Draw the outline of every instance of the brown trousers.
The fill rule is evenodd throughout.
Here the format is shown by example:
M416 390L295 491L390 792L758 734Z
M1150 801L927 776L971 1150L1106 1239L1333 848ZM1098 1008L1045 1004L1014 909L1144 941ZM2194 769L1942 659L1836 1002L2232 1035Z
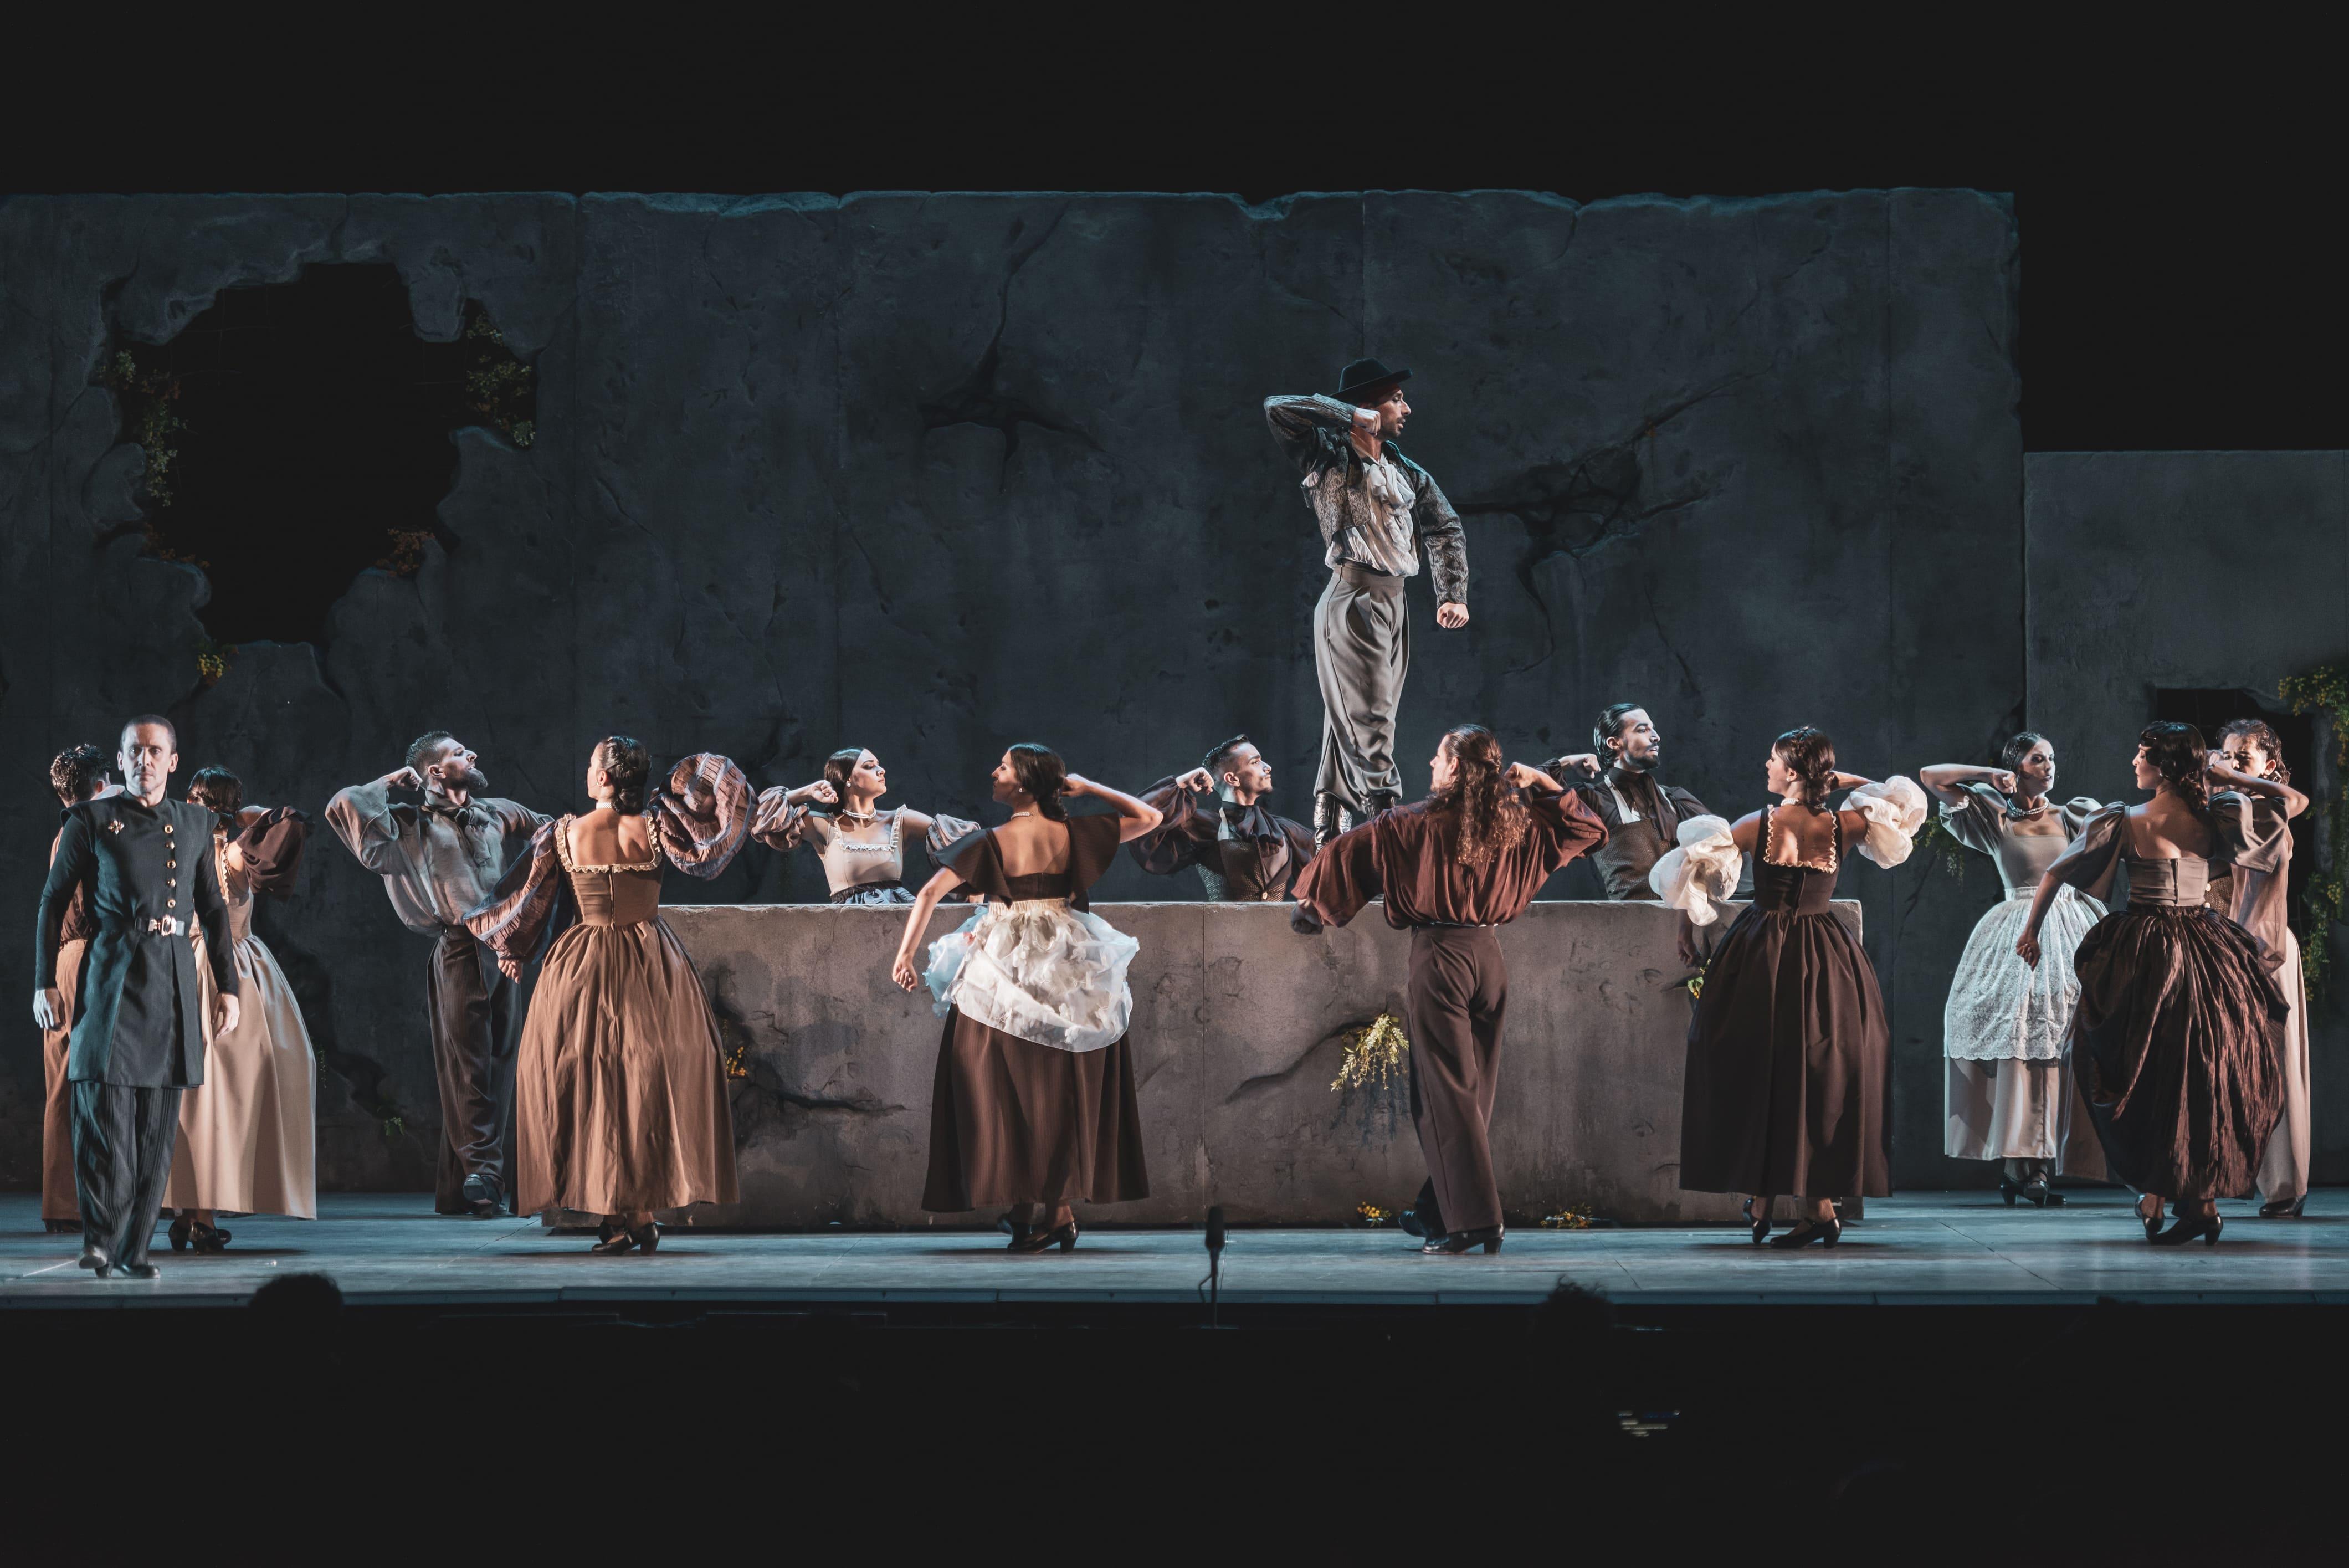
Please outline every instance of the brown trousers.
M498 970L494 952L461 927L448 927L438 936L428 973L428 1011L443 1133L436 1181L436 1210L445 1215L469 1212L462 1189L469 1175L488 1177L502 1204L511 1193L507 1154L513 1094L516 1039L512 1015L515 986Z
M73 1094L67 1075L71 1027L78 1012L78 983L88 944L86 939L60 943L56 977L64 1013L58 1028L44 1032L43 1061L45 1080L41 1214L44 1220L78 1220L73 1140Z
M1507 971L1496 934L1490 929L1423 927L1413 929L1406 1002L1411 1045L1409 1055L1412 1111L1430 1177L1422 1197L1421 1221L1429 1235L1476 1231L1502 1224L1502 1210L1488 1140L1506 1000Z

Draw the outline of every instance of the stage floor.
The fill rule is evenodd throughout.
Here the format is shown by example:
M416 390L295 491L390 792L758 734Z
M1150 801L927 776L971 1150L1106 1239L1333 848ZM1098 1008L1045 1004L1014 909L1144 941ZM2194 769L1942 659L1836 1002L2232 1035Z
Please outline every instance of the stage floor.
M2301 1221L2257 1221L2251 1203L2222 1204L2229 1224L2218 1247L2148 1248L2119 1192L2075 1192L2063 1210L2006 1209L1992 1193L1917 1194L1868 1202L1866 1220L1847 1226L1840 1247L1783 1253L1750 1245L1742 1228L1513 1231L1498 1257L1423 1258L1398 1231L1235 1230L1223 1261L1224 1302L1406 1307L1534 1303L1564 1279L1630 1305L1961 1303L2053 1305L2108 1296L2142 1301L2349 1303L2349 1189L2316 1192ZM233 1246L222 1255L172 1254L158 1233L159 1281L94 1281L74 1266L78 1239L42 1232L35 1196L0 1195L0 1306L232 1306L280 1272L318 1271L335 1278L353 1305L576 1307L628 1302L808 1303L1194 1303L1206 1260L1198 1231L1089 1231L1074 1254L1009 1257L998 1234L972 1231L799 1234L667 1231L657 1255L590 1256L587 1236L547 1232L533 1220L438 1218L427 1195L327 1195L319 1222L259 1218L233 1220Z

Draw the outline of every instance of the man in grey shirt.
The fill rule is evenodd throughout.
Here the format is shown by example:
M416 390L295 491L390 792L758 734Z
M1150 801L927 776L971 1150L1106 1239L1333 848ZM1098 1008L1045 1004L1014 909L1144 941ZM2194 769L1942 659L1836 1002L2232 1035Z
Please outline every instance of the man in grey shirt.
M509 1189L504 1137L512 1073L514 985L500 972L493 954L463 924L467 911L494 894L508 860L549 818L509 800L481 795L488 785L475 753L445 732L430 732L411 743L405 765L378 780L339 791L326 807L326 821L362 865L382 877L395 913L409 929L436 939L428 981L428 1012L442 1121L442 1144L436 1183L436 1209L442 1214L495 1215ZM419 805L391 803L394 787L421 791Z
M1319 846L1361 819L1399 804L1402 785L1393 753L1395 717L1409 663L1409 619L1404 584L1419 572L1419 548L1424 545L1438 600L1438 626L1454 630L1467 624L1465 535L1458 516L1427 472L1406 457L1394 441L1411 412L1401 388L1411 373L1363 358L1344 368L1336 396L1274 396L1264 403L1267 419L1282 451L1301 470L1303 496L1318 518L1331 576L1315 609L1315 662L1325 713L1322 752L1315 786L1314 836Z

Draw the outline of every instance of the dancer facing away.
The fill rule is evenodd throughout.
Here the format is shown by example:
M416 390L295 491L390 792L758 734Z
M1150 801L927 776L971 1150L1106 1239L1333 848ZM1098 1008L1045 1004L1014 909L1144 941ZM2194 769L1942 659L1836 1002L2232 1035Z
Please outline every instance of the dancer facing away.
M593 1252L654 1251L660 1239L654 1212L739 1199L723 1041L694 965L658 912L664 863L699 878L716 877L741 848L748 832L749 782L731 760L708 753L687 757L670 774L667 790L647 793L649 756L630 736L611 735L593 748L585 773L592 813L557 817L542 827L492 898L473 909L466 923L510 980L518 980L565 904L577 917L547 950L523 1026L517 1067L515 1161L518 1213L573 1210L604 1218Z
M1325 708L1323 746L1315 786L1314 831L1317 844L1400 799L1401 779L1393 753L1396 715L1411 658L1406 582L1418 573L1423 543L1435 584L1438 626L1455 630L1468 624L1466 554L1462 522L1431 476L1394 443L1411 412L1401 389L1412 373L1362 358L1343 369L1336 396L1274 396L1263 407L1283 454L1300 468L1305 500L1317 515L1331 575L1314 611L1316 675Z
M82 1229L75 1197L75 1169L72 1140L73 1095L68 1068L71 1025L79 1010L79 981L94 925L87 887L78 887L61 921L57 967L59 1010L56 1025L43 1030L44 1106L41 1210L46 1232L63 1233ZM57 753L49 766L50 785L64 808L115 792L106 776L105 753L86 742ZM63 837L62 825L51 841L50 858L53 865Z
M2045 871L2015 950L2027 964L2042 961L2041 927L2063 886L2098 896L2111 887L2110 912L2080 942L2075 960L2080 991L2069 1033L2072 1064L2112 1177L2141 1193L2137 1210L2149 1241L2166 1245L2220 1239L2216 1198L2246 1190L2283 1105L2278 1046L2290 1010L2255 937L2204 903L2211 864L2241 856L2256 864L2272 834L2286 831L2281 808L2254 809L2254 796L2282 804L2288 786L2210 766L2201 733L2186 723L2158 722L2144 729L2133 763L2137 787L2153 792L2146 805L2111 804L2092 815L2076 839ZM2159 1230L2163 1199L2172 1202L2175 1225ZM2227 794L2209 794L2210 778L2233 786Z
M973 832L957 844L910 909L891 977L908 992L927 982L944 1023L934 1090L925 1210L953 1213L1005 1202L1012 1252L1073 1250L1080 1231L1072 1202L1128 1202L1149 1195L1127 1026L1133 1003L1125 971L1139 945L1087 909L1086 893L1112 862L1117 846L1158 827L1160 813L1137 799L1066 772L1061 756L1042 745L1018 743L1005 753L991 775L993 798L1012 809L1006 824ZM987 908L931 946L927 972L916 972L915 956L937 902L957 888L986 896ZM1113 814L1069 816L1064 802L1089 794L1108 803Z
M1656 893L1700 926L1718 918L1713 904L1734 891L1744 856L1755 858L1752 899L1714 950L1688 1035L1680 1179L1684 1190L1745 1193L1754 1241L1768 1237L1775 1194L1807 1199L1810 1212L1772 1244L1785 1248L1840 1240L1834 1198L1889 1194L1890 1033L1877 977L1864 950L1830 909L1846 844L1887 869L1905 862L1928 805L1916 783L1898 775L1880 784L1837 771L1831 739L1807 725L1779 736L1764 763L1768 788L1779 802L1731 825L1713 815L1682 824L1679 846L1651 874ZM1834 791L1849 791L1842 809L1828 807Z
M1303 825L1276 815L1261 803L1273 788L1271 769L1249 737L1241 733L1210 750L1198 768L1151 785L1140 797L1163 814L1161 827L1131 842L1128 852L1145 872L1164 877L1195 867L1208 902L1276 901L1287 898L1294 880L1315 852L1312 835ZM1197 797L1212 790L1217 797L1214 810L1203 809Z
M189 786L188 802L212 812L212 863L227 910L233 963L241 981L241 1019L233 1031L207 1030L203 1082L184 1094L179 1110L179 1143L163 1201L177 1212L168 1233L173 1251L219 1251L226 1247L232 1233L213 1223L219 1210L316 1219L316 1067L313 1045L290 985L269 949L252 930L256 894L285 895L293 890L307 831L307 816L295 808L244 805L241 780L223 768L200 769ZM198 935L199 980L203 978L206 939Z
M1606 841L1607 828L1578 799L1546 774L1524 764L1506 764L1496 737L1473 723L1448 731L1430 762L1431 794L1422 802L1383 813L1333 840L1299 877L1292 927L1307 934L1346 922L1381 896L1389 925L1412 931L1407 1001L1412 1111L1430 1176L1406 1221L1427 1254L1496 1253L1504 1237L1503 1212L1488 1146L1509 977L1495 929L1517 918L1550 875Z
M326 807L326 822L361 864L382 877L394 911L408 929L434 939L425 996L443 1128L436 1186L436 1210L441 1214L494 1217L509 1189L504 1134L512 1083L513 984L465 925L467 912L493 894L510 859L549 818L506 799L490 797L477 754L447 732L434 730L412 742L404 765L377 780L338 792ZM419 806L390 802L394 787L421 791Z
M1944 1152L1952 1158L2003 1161L1999 1189L2010 1207L2021 1197L2042 1209L2065 1200L2048 1182L2056 1171L2098 1180L2106 1176L2100 1147L2084 1117L2075 1122L2073 1075L2064 1044L2078 992L2073 951L2106 909L2067 885L2056 895L2042 934L2043 961L2034 968L2018 960L2013 948L2044 870L2079 834L2100 802L2078 796L2058 807L2051 798L2058 764L2052 741L2024 731L2006 742L1997 767L1940 763L1920 770L1920 783L1939 802L1942 824L1964 846L1992 858L2002 881L2003 896L1977 923L1958 961L1944 1009Z
M976 825L944 814L934 817L906 806L881 809L877 803L888 787L885 770L871 750L852 747L837 751L826 761L821 779L796 788L771 787L759 795L750 832L762 845L783 853L803 844L814 850L826 873L832 902L837 905L908 905L915 898L904 886L905 858L904 834L908 830L923 837L926 851L936 864L946 846L975 829Z
M1676 845L1679 824L1707 814L1707 808L1690 791L1664 783L1659 774L1662 741L1648 711L1637 703L1617 702L1602 710L1592 732L1593 753L1562 756L1544 764L1544 770L1573 790L1609 828L1608 840L1589 857L1609 900L1653 900L1657 897L1648 880L1654 865Z
M2311 1181L2310 1044L2300 946L2287 921L2288 884L2293 836L2265 819L2280 813L2286 822L2305 811L2309 799L2290 784L2290 771L2282 759L2281 742L2271 726L2258 719L2240 719L2224 725L2212 761L2214 773L2227 768L2283 787L2282 796L2252 796L2256 846L2236 854L2230 873L2214 865L2206 900L2257 937L2290 1011L2282 1039L2282 1113L2257 1168L2258 1218L2300 1218Z
M202 1081L205 1010L189 922L202 927L214 989L209 1015L216 1031L233 1032L240 1022L239 981L228 939L227 913L213 868L209 813L165 795L178 763L176 732L167 718L143 714L124 725L118 761L127 784L121 792L70 807L43 893L36 927L35 1020L45 1030L56 1028L64 1013L57 963L63 921L78 893L84 894L93 924L70 1044L77 1193L84 1236L79 1265L99 1277L154 1278L160 1272L147 1257L171 1159L181 1091Z

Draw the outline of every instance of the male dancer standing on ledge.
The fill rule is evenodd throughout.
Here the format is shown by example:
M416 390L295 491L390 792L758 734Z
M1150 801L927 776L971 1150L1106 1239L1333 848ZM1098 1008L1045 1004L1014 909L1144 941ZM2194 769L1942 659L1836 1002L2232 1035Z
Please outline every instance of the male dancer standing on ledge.
M1126 846L1138 866L1153 875L1171 876L1187 867L1196 867L1208 901L1278 901L1288 897L1291 885L1316 850L1309 832L1302 825L1274 814L1261 803L1272 789L1271 769L1249 738L1243 733L1220 743L1190 773L1158 782L1138 796L1162 814L1162 826ZM1193 794L1212 790L1218 795L1214 811L1203 810Z
M205 1039L191 920L202 928L216 992L212 1023L219 1033L233 1032L240 1019L240 986L214 857L212 813L199 805L166 799L166 785L178 763L175 728L160 715L141 715L124 725L118 761L126 782L123 791L68 806L40 903L36 931L35 1019L45 1031L57 1027L68 1006L60 988L59 952L67 913L80 897L92 924L70 1041L75 1173L83 1239L80 1264L99 1278L157 1276L148 1254L176 1143L181 1090L203 1083Z
M504 1139L513 1067L513 984L500 971L495 956L464 925L465 913L495 894L508 857L550 819L508 800L479 795L488 786L475 753L445 732L429 732L411 743L405 765L380 779L345 789L328 802L326 821L363 866L382 877L395 913L410 930L436 938L428 982L428 1011L442 1124L442 1144L436 1186L437 1212L492 1217L509 1190ZM391 804L388 792L396 786L422 791L421 806Z
M1438 626L1454 630L1467 625L1465 535L1458 516L1430 475L1393 444L1411 411L1400 389L1412 373L1362 358L1343 369L1336 396L1276 396L1266 400L1265 414L1284 453L1302 470L1303 494L1318 518L1331 576L1315 609L1315 663L1325 711L1323 747L1315 786L1314 836L1318 846L1361 818L1400 804L1401 780L1393 754L1396 714L1409 664L1409 618L1404 583L1419 570L1418 547L1423 541L1438 600Z

